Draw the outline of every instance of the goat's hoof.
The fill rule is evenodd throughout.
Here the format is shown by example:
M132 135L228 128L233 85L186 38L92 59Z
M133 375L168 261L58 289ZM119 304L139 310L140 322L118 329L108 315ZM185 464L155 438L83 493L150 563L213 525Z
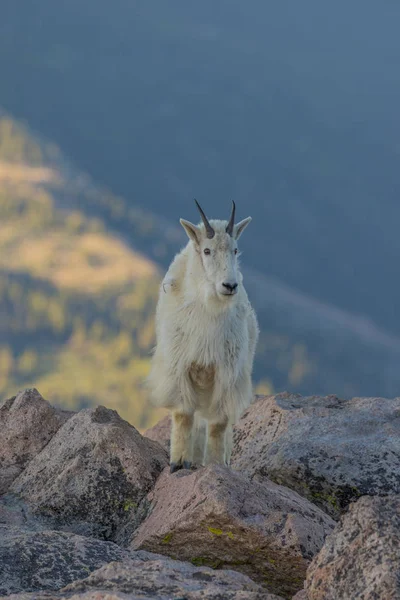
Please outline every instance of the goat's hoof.
M191 461L183 460L184 461L179 460L181 461L177 462L170 463L170 473L173 473L177 471L182 469L189 470L191 469L192 465Z
M181 463L171 463L170 466L170 472L171 474L183 468Z

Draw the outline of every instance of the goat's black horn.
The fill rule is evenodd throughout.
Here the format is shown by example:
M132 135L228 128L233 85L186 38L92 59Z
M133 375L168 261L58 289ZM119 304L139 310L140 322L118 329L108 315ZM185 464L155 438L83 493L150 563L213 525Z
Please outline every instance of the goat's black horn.
M206 230L207 238L211 239L215 236L215 232L213 228L211 226L204 212L199 204L195 198L195 202L199 211Z
M232 210L229 222L226 228L226 232L231 236L233 236L233 232L235 221L235 212L236 206L235 208L235 203L232 199Z

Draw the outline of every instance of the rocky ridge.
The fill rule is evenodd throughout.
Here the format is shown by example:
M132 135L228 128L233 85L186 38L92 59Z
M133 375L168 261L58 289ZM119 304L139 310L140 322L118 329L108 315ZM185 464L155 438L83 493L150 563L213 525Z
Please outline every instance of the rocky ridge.
M231 599L292 598L308 600L361 599L392 599L400 597L400 399L358 398L346 401L333 397L304 398L288 394L257 398L236 426L232 468L213 465L194 471L181 471L171 475L168 468L169 417L142 435L112 410L101 407L70 413L53 408L36 390L26 390L0 405L0 596L16 600L54 598L130 599L143 598Z

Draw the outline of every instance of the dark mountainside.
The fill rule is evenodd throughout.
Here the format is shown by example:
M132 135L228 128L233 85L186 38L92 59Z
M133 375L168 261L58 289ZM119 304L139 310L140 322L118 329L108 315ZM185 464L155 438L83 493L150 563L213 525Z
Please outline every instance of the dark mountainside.
M257 0L250 5L234 0L191 2L136 1L74 0L61 4L46 0L22 4L3 0L0 23L0 97L4 108L56 142L83 169L131 202L174 220L180 215L193 219L192 197L197 196L208 210L220 216L228 214L230 198L237 200L241 213L254 215L252 235L243 239L246 263L318 299L365 316L392 332L400 333L400 286L397 269L400 252L399 154L400 124L398 117L400 82L398 75L400 6L396 2L349 1L341 0L330 6L315 0L298 3L276 0L267 3Z

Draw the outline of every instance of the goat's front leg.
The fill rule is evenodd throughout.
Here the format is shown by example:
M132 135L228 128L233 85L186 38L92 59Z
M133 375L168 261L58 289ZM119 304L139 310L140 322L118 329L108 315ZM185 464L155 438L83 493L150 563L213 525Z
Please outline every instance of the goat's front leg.
M193 428L193 461L196 466L199 467L204 465L206 447L207 433L207 424L205 420L198 416L196 416Z
M172 416L171 444L170 455L171 453L170 463L170 469L171 473L183 468L186 469L190 469L193 457L193 438L192 434L194 415L177 411L173 411Z
M224 419L219 422L209 423L208 431L207 454L207 464L227 464L226 447L226 432L228 424L228 419Z

